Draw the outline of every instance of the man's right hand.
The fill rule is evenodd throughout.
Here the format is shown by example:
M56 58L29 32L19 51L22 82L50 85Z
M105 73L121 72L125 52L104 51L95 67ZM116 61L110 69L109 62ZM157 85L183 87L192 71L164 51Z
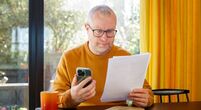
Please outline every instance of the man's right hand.
M71 86L70 93L71 91L71 96L73 101L78 104L87 100L95 96L96 92L96 81L91 78L93 77L89 77L84 80L78 84L77 85L77 80L76 76L74 76ZM88 86L84 87L89 81L91 81L92 79L92 81Z

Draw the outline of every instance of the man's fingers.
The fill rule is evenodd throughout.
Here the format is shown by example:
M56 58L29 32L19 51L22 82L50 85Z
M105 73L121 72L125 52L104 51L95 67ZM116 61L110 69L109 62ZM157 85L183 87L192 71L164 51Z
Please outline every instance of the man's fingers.
M83 97L84 100L87 100L95 96L96 92L97 91L92 91L94 92L89 92L91 93L84 96Z
M90 83L92 84L90 84L86 87L81 89L80 92L80 94L85 94L92 90L96 88L96 81L94 80Z
M144 89L140 88L142 89L135 89L131 91L128 95L128 98L133 100L134 103L133 104L137 106L144 107L150 106L153 102L152 94L153 94L151 90L149 89Z
M146 107L148 105L146 103L140 102L135 102L133 103L135 106L142 107Z
M96 90L95 92L95 88L93 89L87 93L85 95L84 93L82 97L85 99L91 98L91 97L95 96Z
M84 87L88 82L92 80L92 77L87 77L87 78L80 82L79 87L80 89Z
M96 90L95 91L96 87L96 83L94 79L91 84L84 88L80 89L79 93L79 97L80 96L82 100L87 100L92 97L95 96Z
M75 74L72 81L72 86L76 86L77 81L76 74Z
M133 98L134 103L135 102L139 102L148 103L148 98Z
M129 97L140 98L148 98L149 97L148 94L140 93L131 93L127 96Z

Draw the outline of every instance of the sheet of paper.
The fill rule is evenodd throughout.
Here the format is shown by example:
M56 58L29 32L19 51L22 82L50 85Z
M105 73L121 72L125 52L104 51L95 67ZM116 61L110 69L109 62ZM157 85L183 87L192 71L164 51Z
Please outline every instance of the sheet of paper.
M103 93L101 99L102 102L117 101L126 100L127 98L128 93L133 89L136 88L142 88L146 74L146 69L147 71L150 55L149 53L143 53L145 54L140 54L128 56L124 56L114 57L110 59L109 60L108 66L107 75L106 81Z

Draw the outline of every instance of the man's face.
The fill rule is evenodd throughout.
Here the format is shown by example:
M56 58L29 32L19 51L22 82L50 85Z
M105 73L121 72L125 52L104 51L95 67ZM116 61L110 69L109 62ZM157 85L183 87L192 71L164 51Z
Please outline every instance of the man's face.
M115 35L112 37L108 38L107 34L108 33L104 32L102 36L98 37L94 36L94 34L92 30L95 29L100 29L105 31L107 30L115 30L116 28L116 19L115 15L103 15L99 13L95 13L92 18L92 20L90 24L86 24L85 26L88 34L89 45L89 49L96 55L103 55L109 52L111 49L113 45Z

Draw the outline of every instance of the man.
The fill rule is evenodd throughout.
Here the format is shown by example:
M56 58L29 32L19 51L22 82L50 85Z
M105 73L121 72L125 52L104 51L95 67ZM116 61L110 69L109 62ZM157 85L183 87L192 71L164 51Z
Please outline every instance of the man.
M112 9L105 5L101 5L95 7L91 9L89 13L87 22L85 26L88 36L88 42L78 47L68 51L63 54L57 68L55 80L53 84L53 90L60 92L60 107L69 108L75 107L78 105L91 105L112 104L118 104L116 103L104 103L99 100L103 92L106 76L107 71L108 59L114 56L119 56L130 55L130 53L114 45L114 41L117 30L116 29L116 16ZM153 104L153 96L150 85L145 81L143 89L134 89L128 94L128 98L133 101L133 105L141 107L147 107ZM92 77L87 78L78 84L75 75L77 67L86 67L92 69ZM90 80L92 82L86 87L84 87Z

